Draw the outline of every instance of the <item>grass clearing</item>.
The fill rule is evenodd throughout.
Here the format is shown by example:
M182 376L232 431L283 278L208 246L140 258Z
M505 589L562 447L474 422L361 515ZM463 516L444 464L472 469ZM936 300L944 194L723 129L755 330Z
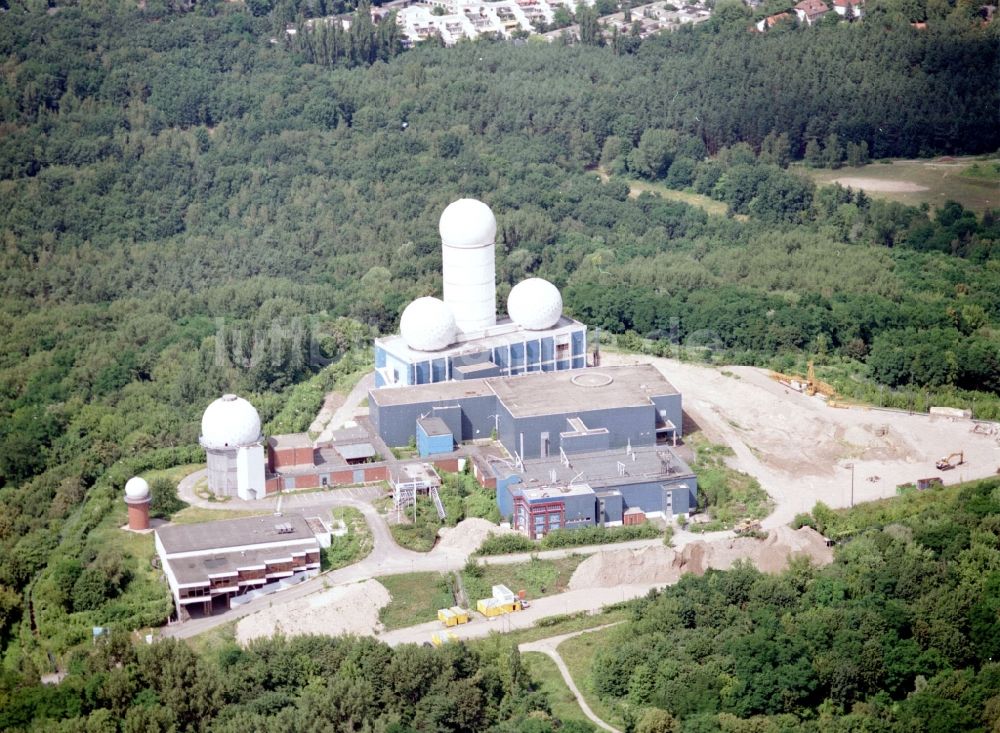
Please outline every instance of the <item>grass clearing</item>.
M206 468L206 464L202 463L193 463L189 464L184 464L165 469L157 469L146 471L141 476L150 483L159 479L166 479L175 484L179 484L182 479L195 472Z
M505 585L516 593L520 590L525 590L528 600L567 591L570 578L584 557L579 555L553 560L533 559L527 562L514 564L482 565L469 564L462 572L462 581L472 606L478 599L490 597L493 585L500 584Z
M439 608L455 606L455 600L447 578L439 572L420 572L375 578L390 592L391 602L380 611L379 619L388 631L435 620Z
M538 685L539 689L546 695L551 706L552 715L561 721L579 721L590 722L583 713L575 697L566 684L555 663L551 658L541 652L528 652L522 655L522 659L532 678Z
M630 187L629 197L636 198L644 192L656 194L667 200L677 201L695 207L700 208L710 215L717 216L725 216L728 208L725 203L697 193L671 189L662 184L652 182L629 179L628 183Z
M888 163L879 162L857 167L844 167L838 170L811 169L801 165L792 166L795 171L807 175L818 184L830 184L839 179L864 178L873 182L872 188L864 187L867 194L873 197L891 200L914 206L925 203L934 208L939 207L949 200L953 200L978 213L1000 206L1000 185L996 176L997 162L967 157L943 160L893 160ZM924 189L914 191L873 190L877 188L891 188L897 183L912 184Z
M557 650L565 663L576 685L594 714L614 727L625 729L625 721L619 706L607 703L598 696L591 681L590 669L597 649L607 639L607 635L602 633L588 633L569 639L558 645Z
M343 536L332 536L330 547L323 550L321 554L322 564L322 570L335 570L356 563L363 559L371 552L374 544L370 529L361 511L352 507L341 507L330 510L332 518L343 522L347 529L347 534Z
M725 463L725 459L733 454L729 447L710 443L700 432L686 436L686 442L694 449L695 459L690 465L698 478L699 506L707 509L712 521L688 525L690 530L700 532L730 529L738 522L744 519L762 519L770 513L773 504L767 494L754 477L731 468Z
M215 653L227 648L237 646L235 632L237 620L232 620L203 632L186 640L186 642L193 651L200 656L211 653Z
M177 524L193 524L226 519L234 519L255 516L262 516L273 513L268 511L248 511L224 509L211 509L194 506L190 506L172 515L171 522Z

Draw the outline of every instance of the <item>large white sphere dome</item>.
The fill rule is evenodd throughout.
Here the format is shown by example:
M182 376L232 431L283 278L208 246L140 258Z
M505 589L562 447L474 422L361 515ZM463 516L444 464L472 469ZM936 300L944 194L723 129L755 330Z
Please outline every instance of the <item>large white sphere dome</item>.
M528 330L542 330L553 327L559 320L562 314L563 300L557 287L546 280L539 278L529 278L515 285L510 292L507 301L507 311L512 320L521 327Z
M226 394L209 405L203 415L201 426L201 444L207 448L224 449L252 445L260 441L261 435L261 423L257 411L248 401L233 394Z
M126 498L135 501L140 501L149 498L150 494L150 489L148 484L142 477L133 477L126 482L125 487Z
M475 248L489 245L495 242L497 223L494 215L489 206L475 199L460 199L447 206L439 219L439 231L444 245L459 248Z
M432 297L421 297L411 302L406 308L401 316L400 327L401 335L410 348L421 351L436 351L444 348L455 342L457 329L454 315L451 310L442 300Z

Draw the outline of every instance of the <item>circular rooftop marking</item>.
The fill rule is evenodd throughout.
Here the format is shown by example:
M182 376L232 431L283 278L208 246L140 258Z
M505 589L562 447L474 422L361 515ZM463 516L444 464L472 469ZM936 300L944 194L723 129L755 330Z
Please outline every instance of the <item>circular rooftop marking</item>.
M575 375L571 378L571 382L576 386L592 388L607 386L615 380L611 376L603 373L588 371Z

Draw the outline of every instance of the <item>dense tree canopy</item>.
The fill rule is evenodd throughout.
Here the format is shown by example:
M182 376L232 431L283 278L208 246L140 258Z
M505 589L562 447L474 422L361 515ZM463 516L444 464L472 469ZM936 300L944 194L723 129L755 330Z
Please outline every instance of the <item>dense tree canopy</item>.
M998 391L998 217L947 204L934 213L808 183L787 166L813 147L820 165L874 156L988 152L999 146L996 26L951 16L918 32L894 9L857 23L750 35L744 12L732 6L701 27L630 43L516 46L489 41L400 51L390 16L375 24L363 6L350 33L305 20L353 9L346 2L165 3L149 0L138 9L113 1L45 8L36 3L5 3L0 28L0 538L0 638L14 667L82 643L93 625L137 626L162 622L170 602L133 556L104 553L93 531L117 510L123 481L135 473L198 460L197 421L201 410L224 390L249 396L269 429L302 430L335 380L366 363L371 334L394 328L403 305L416 296L440 293L437 216L459 196L481 197L498 212L498 296L528 274L545 277L562 287L569 312L602 329L708 344L739 361L824 350L855 360L859 370L891 386ZM650 194L630 198L629 176L685 188L724 203L728 217ZM191 713L180 708L157 712L155 688L125 718L129 730L168 728ZM739 712L791 705L814 694L809 682L784 702L762 686ZM770 643L784 631L770 628L744 643Z

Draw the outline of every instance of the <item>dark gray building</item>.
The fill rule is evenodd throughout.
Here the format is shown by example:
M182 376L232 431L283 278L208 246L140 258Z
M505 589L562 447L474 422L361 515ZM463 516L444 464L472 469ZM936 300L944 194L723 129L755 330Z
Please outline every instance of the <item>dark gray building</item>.
M579 453L567 453L563 456L525 460L520 465L499 461L491 463L491 470L496 479L498 508L516 529L524 530L533 537L542 535L555 528L598 524L613 526L623 523L629 510L638 510L642 517L661 516L671 519L675 516L688 514L695 508L697 500L697 478L686 463L668 446L645 446L635 448Z
M642 365L572 370L372 390L369 394L371 420L380 437L390 446L406 445L416 436L416 420L425 417L441 417L452 430L457 442L495 436L511 454L521 459L545 457L563 452L646 446L675 440L681 436L681 396L654 366Z
M668 446L681 436L682 415L681 396L655 367L644 365L570 370L370 390L370 419L381 438L390 446L406 445L418 435L417 424L440 418L457 441L496 437L514 459L491 465L497 481L497 501L501 512L517 528L536 538L554 529L600 524L613 525L652 514L670 516L690 513L697 502L696 476Z

